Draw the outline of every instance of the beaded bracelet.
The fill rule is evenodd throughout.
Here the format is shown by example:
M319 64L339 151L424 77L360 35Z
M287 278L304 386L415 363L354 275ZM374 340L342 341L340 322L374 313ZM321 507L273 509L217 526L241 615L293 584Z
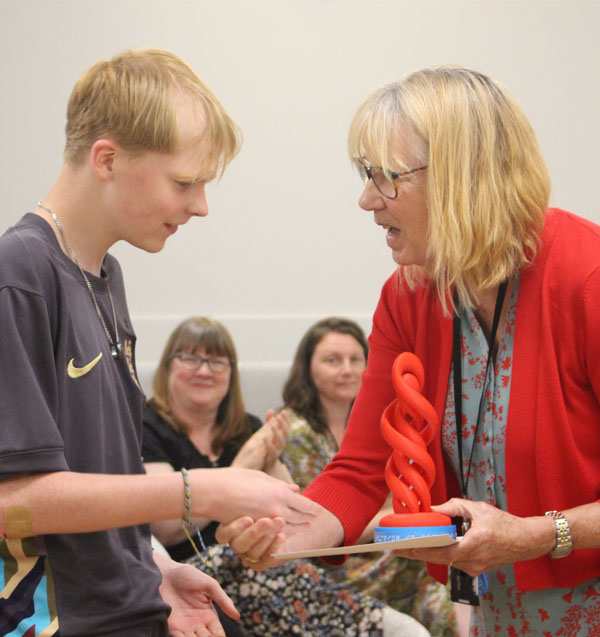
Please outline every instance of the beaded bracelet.
M185 506L183 519L181 521L181 526L184 531L196 554L203 562L207 561L206 555L207 549L202 537L200 530L196 524L192 521L191 516L192 507L191 506L191 487L188 472L186 468L181 468L181 473L183 477L184 484ZM197 537L204 552L205 555L201 554L188 529L189 526L194 530Z

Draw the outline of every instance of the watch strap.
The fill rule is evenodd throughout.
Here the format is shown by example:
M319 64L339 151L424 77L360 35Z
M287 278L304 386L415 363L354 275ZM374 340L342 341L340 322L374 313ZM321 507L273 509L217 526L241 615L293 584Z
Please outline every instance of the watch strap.
M562 558L568 556L571 552L573 548L573 543L568 522L562 512L556 511L548 511L544 514L553 518L556 526L556 543L549 556L554 559Z

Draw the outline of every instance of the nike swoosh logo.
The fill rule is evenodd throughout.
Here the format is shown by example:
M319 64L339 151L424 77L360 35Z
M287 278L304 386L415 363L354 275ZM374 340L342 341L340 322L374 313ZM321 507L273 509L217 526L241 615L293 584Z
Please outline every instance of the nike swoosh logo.
M67 369L68 376L72 378L78 378L86 374L99 362L102 357L102 352L100 352L97 357L82 367L76 367L74 364L74 357L69 361Z

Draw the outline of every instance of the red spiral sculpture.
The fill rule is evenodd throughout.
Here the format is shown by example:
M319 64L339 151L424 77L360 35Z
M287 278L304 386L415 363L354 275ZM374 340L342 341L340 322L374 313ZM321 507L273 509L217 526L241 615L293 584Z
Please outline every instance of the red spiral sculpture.
M394 362L392 376L396 397L385 410L381 419L381 431L384 438L394 450L386 465L385 474L386 482L393 496L393 508L395 513L381 518L380 525L388 527L427 526L444 526L452 524L450 518L443 514L431 512L431 501L430 490L436 475L434 463L426 448L439 432L437 415L433 406L421 393L424 383L424 369L417 355L406 352L399 355Z

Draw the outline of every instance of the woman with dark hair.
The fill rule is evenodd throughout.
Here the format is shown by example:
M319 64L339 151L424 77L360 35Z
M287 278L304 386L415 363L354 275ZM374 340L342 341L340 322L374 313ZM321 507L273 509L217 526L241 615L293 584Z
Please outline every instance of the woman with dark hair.
M296 484L304 489L316 478L339 450L352 405L360 387L361 376L367 364L368 346L364 332L358 324L346 318L330 317L321 320L310 327L299 343L290 372L282 391L290 426L281 458ZM424 563L397 557L387 552L352 555L343 565L328 568L328 574L339 583L356 587L402 612L410 614L426 626L432 635L457 635L456 616L446 588L428 575ZM373 542L373 530L381 515L393 512L390 497L384 507L364 530L357 542Z
M263 471L281 479L292 480L279 458L287 430L287 415L269 413L264 426L257 417L246 413L241 392L236 350L230 334L221 323L211 318L200 317L184 320L173 332L167 342L154 378L154 395L148 402L144 416L143 453L147 473L165 473L186 469L236 466ZM207 547L206 552L197 551L177 519L152 524L152 531L174 559L194 564L217 579L235 602L241 614L241 621L247 634L263 637L296 634L318 637L372 637L401 634L426 635L427 631L411 618L385 606L379 601L330 579L324 570L302 561L281 565L262 575L244 565L241 558L226 547L218 545L215 538L216 522L203 518L192 518L202 534L191 538L199 549L202 537Z
M322 341L332 341L332 345L344 345L346 350L352 350L349 359L350 379L343 378L339 379L339 385L347 386L349 392L342 392L340 396L343 400L348 394L352 400L340 402L345 403L344 426L349 414L349 408L356 395L360 382L360 376L366 365L368 347L365 335L361 327L355 322L344 318L330 317L321 320L315 324L306 332L298 346L291 369L283 389L283 398L285 406L292 409L303 416L316 431L323 432L328 428L327 410L330 405L327 395L321 395L311 372L315 350ZM343 361L341 355L329 354L321 357L324 362L329 362L334 370L341 368Z

